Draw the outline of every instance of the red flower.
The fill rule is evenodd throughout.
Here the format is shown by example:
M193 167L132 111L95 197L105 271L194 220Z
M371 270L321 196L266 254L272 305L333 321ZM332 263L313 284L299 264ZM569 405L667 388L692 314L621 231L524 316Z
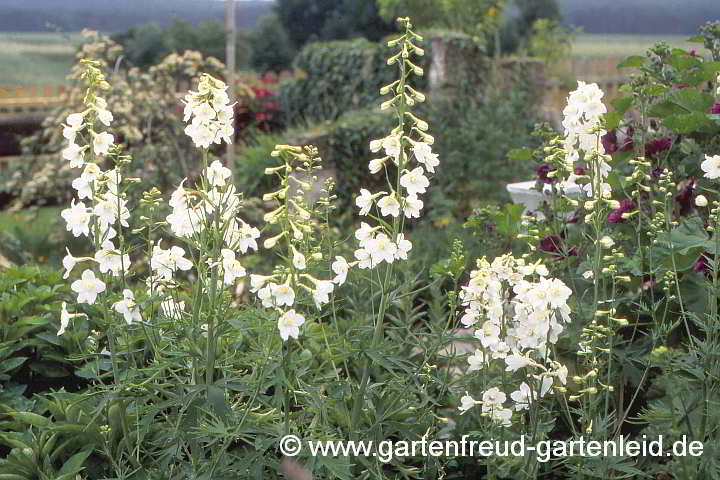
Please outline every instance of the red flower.
M672 146L672 139L668 137L665 137L652 140L646 143L645 148L646 155L651 155L670 149Z

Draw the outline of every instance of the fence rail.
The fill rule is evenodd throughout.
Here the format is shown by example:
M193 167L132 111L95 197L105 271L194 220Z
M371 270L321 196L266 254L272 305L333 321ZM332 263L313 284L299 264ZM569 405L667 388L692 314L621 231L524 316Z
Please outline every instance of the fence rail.
M65 86L35 86L31 87L13 86L0 86L0 113L20 113L28 111L46 110L56 106L62 104L66 88Z

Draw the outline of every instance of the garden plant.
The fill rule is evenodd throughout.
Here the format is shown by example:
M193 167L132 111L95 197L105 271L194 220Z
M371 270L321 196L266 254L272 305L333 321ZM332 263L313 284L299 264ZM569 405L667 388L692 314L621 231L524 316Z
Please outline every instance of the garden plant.
M551 188L539 218L512 205L475 211L465 225L470 233L503 247L477 259L460 239L441 246L446 258L429 267L417 259L418 230L444 160L434 149L434 127L421 114L424 43L408 18L398 18L399 34L387 42L389 82L380 89L380 111L390 112L391 130L365 141L373 158L359 159L374 181L339 199L334 179L321 181L324 162L315 146L276 144L260 185L270 186L259 201L245 197L232 172L243 164L223 165L216 147L234 142L235 110L226 85L215 72L192 71L191 89L178 103L185 143L195 162L162 178L175 182L167 193L134 176L128 129L117 119L134 116L105 98L112 88L104 61L84 58L75 73L85 92L75 111L65 112L56 131L73 195L60 214L67 231L77 240L65 252L61 275L16 268L0 277L0 434L0 480L308 478L667 479L719 479L720 324L718 320L720 189L720 23L708 23L694 40L705 44L713 59L661 45L620 65L638 69L610 110L598 85L581 81L568 97L559 134L546 125L535 129L540 148L510 151L511 161L536 168L538 188ZM491 441L501 446L490 453L467 453L466 445ZM353 205L352 229L338 223L340 205ZM345 442L339 449L315 450L322 441ZM600 444L599 454L569 446ZM371 445L367 451L349 447L349 441ZM628 442L645 445L632 454ZM27 388L40 379L48 388Z

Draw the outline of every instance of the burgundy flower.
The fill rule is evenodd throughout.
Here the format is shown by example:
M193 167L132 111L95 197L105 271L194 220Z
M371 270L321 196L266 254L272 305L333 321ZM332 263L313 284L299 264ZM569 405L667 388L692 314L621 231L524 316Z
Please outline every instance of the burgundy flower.
M587 175L589 171L589 169L588 167L580 166L575 166L574 171L575 175Z
M551 253L556 253L560 252L560 248L562 239L559 235L550 235L545 237L540 241L539 248L540 250Z
M608 216L608 222L613 223L622 223L626 220L621 216L625 213L632 211L635 207L634 201L626 199L620 202L620 207L612 211Z
M550 165L544 163L536 166L536 174L540 180L547 184L551 184L554 180L548 177L548 175L551 171Z
M646 155L651 155L670 149L672 146L672 139L668 137L664 137L648 141L645 145L645 149Z
M710 113L713 114L720 114L720 103L714 103L710 108Z
M603 146L606 153L611 154L618 150L617 139L617 133L615 129L609 131L601 137L601 142Z
M695 273L708 274L710 273L710 266L708 260L710 259L714 259L714 255L710 253L705 253L698 258L693 264L692 269Z
M563 258L567 256L577 256L577 252L574 247L569 250L563 249L563 237L560 235L549 235L542 239L538 247L540 250L550 253L559 258Z
M697 56L696 50L694 49L693 49L688 52L689 57L690 56L695 57Z
M679 85L674 85L670 88L673 90L679 90L687 88L690 88L690 86L685 84L677 84Z

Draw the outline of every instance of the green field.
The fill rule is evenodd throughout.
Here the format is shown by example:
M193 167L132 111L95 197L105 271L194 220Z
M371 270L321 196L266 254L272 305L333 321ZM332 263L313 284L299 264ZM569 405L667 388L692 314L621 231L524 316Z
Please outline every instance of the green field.
M47 86L62 85L71 68L76 47L80 42L81 37L79 33L46 33L24 32L20 33L8 32L0 32L0 86Z
M578 34L575 39L572 52L573 56L580 57L619 57L633 55L643 55L647 49L658 42L663 41L674 47L682 48L688 50L695 49L699 54L703 54L705 50L702 44L686 42L690 35L634 35L614 34L610 35L600 34Z

